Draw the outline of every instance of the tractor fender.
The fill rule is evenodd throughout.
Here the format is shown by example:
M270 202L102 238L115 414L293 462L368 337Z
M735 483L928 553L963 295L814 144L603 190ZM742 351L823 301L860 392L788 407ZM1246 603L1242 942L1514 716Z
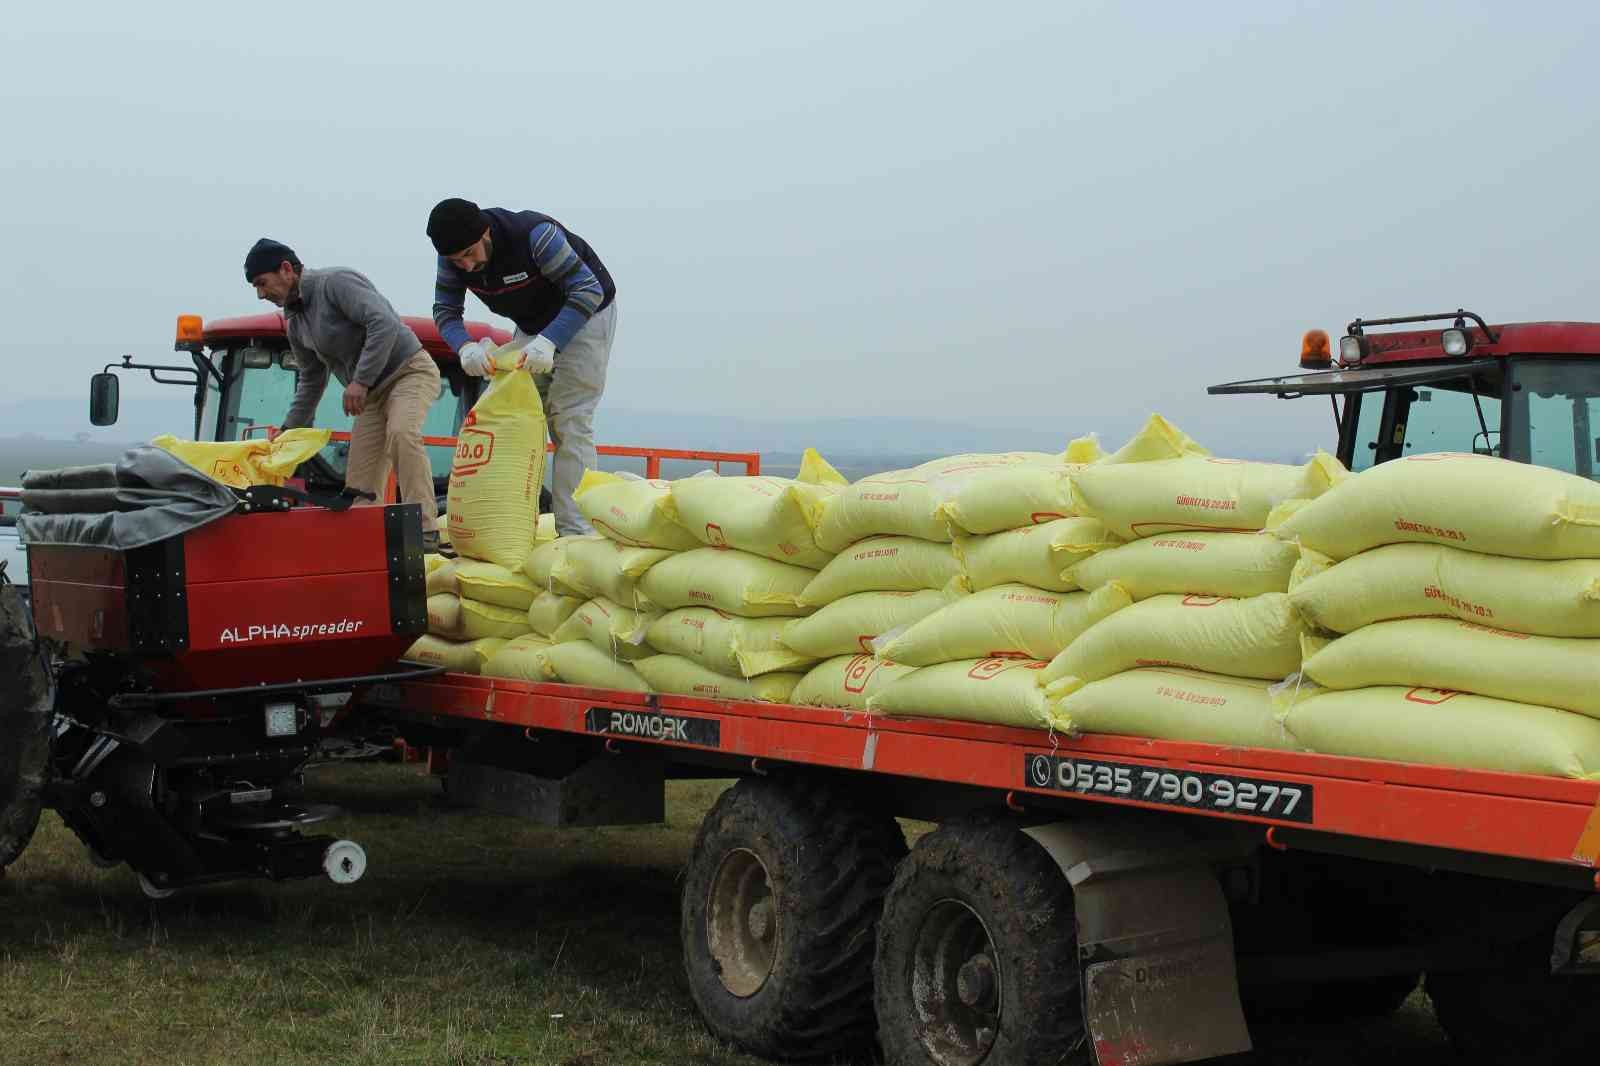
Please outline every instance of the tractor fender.
M28 845L39 819L49 765L53 689L28 608L16 586L0 579L0 872L10 865Z
M1059 866L1074 892L1084 1017L1100 1066L1148 1066L1208 1059L1252 1049L1239 997L1231 923L1227 902L1216 872L1218 865L1249 860L1256 846L1233 827L1167 816L1119 813L1025 828Z

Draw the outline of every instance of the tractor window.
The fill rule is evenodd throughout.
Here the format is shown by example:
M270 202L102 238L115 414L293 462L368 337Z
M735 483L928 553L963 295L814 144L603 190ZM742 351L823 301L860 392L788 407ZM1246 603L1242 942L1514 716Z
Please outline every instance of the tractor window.
M1346 403L1357 403L1355 439L1349 467L1355 473L1374 465L1386 394L1381 391L1361 394L1351 394L1346 399Z
M1596 469L1600 464L1600 368L1587 361L1522 360L1517 362L1513 431L1528 462L1597 479Z
M1500 402L1497 396L1483 394L1481 385L1476 400L1464 381L1449 381L1401 390L1409 395L1409 406L1403 427L1404 456L1440 452L1456 452L1500 455Z

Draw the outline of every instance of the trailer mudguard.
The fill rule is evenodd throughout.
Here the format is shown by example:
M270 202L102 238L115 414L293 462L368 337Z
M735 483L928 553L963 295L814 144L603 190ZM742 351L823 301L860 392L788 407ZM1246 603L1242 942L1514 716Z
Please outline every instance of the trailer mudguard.
M49 762L52 688L28 610L17 587L0 577L0 872L25 850L38 823Z
M1043 825L1024 830L1040 844L1063 871L1073 889L1085 1020L1100 1066L1145 1066L1188 1062L1248 1051L1252 1047L1239 999L1231 921L1216 870L1219 864L1247 860L1255 847L1231 827L1200 825L1153 816L1115 816Z

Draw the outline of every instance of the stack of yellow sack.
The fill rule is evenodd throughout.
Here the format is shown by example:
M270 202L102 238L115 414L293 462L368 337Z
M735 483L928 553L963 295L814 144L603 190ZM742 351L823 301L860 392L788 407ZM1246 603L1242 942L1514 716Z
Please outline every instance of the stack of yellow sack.
M1287 724L1307 749L1326 753L1481 769L1600 779L1600 517L1600 485L1571 474L1479 455L1437 454L1392 461L1366 471L1313 502L1295 506L1275 532L1300 546L1304 557L1290 597L1295 610L1319 632L1306 638L1304 676L1317 689L1287 712Z
M1129 542L1086 559L1067 571L1067 578L1085 589L1121 588L1135 603L1096 624L1052 660L1038 676L1051 702L1051 723L1063 730L1278 748L1296 746L1279 721L1270 688L1298 671L1303 628L1286 595L1298 553L1263 529L1275 505L1290 497L1315 498L1347 475L1335 459L1321 454L1302 467L1217 460L1157 416L1124 449L1074 478L1076 503Z
M788 624L781 637L785 647L821 662L808 672L789 697L796 704L866 710L867 699L889 682L909 673L912 667L885 662L874 655L871 643L884 633L905 629L963 594L959 563L950 545L906 536L872 536L847 547L812 578L800 594L800 604L817 612Z
M484 672L485 664L510 641L528 635L527 609L535 594L533 583L520 573L497 564L469 559L444 559L432 555L428 559L428 633L413 644L406 657L413 661L442 666L452 671L475 674Z
M816 661L814 656L785 647L778 638L790 620L810 611L800 602L801 593L833 557L817 545L816 530L824 506L846 483L815 451L807 450L796 479L763 476L723 477L710 473L670 482L670 512L696 546L650 570L641 583L642 594L664 613L650 623L642 636L647 651L635 666L655 691L712 698L787 702L803 671Z
M497 676L639 692L652 690L632 664L650 653L643 636L660 612L640 591L641 580L652 567L694 543L673 517L668 482L589 471L574 495L580 510L599 532L587 536L564 537L538 543L524 561L523 570L537 592L527 608L526 621L544 644L505 649L485 670Z
M1036 680L1045 663L1091 624L1127 603L1115 589L1091 595L1061 577L1065 567L1113 544L1100 521L1076 517L1071 498L1071 477L1101 457L1092 438L1073 442L1064 454L1014 453L992 456L960 456L859 483L843 519L917 532L928 548L944 548L932 535L942 530L961 574L957 582L934 591L911 593L859 593L825 609L803 625L812 626L857 598L909 594L925 601L900 617L884 618L875 637L863 638L880 665L869 677L863 703L872 712L957 718L1031 727L1045 726L1045 700ZM845 661L825 678L835 688L864 673L864 665ZM878 541L867 539L855 547L870 550ZM899 510L880 510L888 502Z

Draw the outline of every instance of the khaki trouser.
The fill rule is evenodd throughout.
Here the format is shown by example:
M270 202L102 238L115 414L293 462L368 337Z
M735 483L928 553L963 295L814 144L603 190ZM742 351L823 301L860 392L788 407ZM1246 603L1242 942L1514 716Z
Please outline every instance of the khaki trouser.
M552 493L556 528L560 535L580 535L595 532L576 506L573 495L586 470L598 469L592 421L604 388L616 325L616 300L594 316L555 357L553 373L535 377L547 417L548 433L556 448L548 480Z
M431 463L421 436L426 415L440 393L441 379L435 362L426 351L419 351L368 395L366 407L353 424L347 461L346 488L371 492L382 502L391 466L395 469L402 502L421 504L423 532L437 529L437 503Z

